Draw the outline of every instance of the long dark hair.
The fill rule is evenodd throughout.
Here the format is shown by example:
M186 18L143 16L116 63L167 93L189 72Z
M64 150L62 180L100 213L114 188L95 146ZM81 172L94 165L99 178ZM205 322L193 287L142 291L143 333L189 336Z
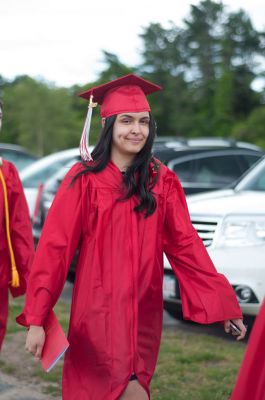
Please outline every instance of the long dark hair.
M152 148L156 132L156 124L152 115L150 113L149 130L149 134L145 144L141 151L136 155L131 166L126 171L124 175L123 180L127 193L119 199L122 201L128 199L134 195L138 196L139 203L133 210L137 212L144 212L144 216L147 217L153 214L157 205L152 190L156 183L158 178L159 165L152 155ZM106 167L110 160L113 129L114 124L117 116L115 115L105 119L105 123L98 141L91 154L94 162L90 164L83 162L84 169L75 176L73 180L74 182L79 176L90 172L97 173L101 171Z

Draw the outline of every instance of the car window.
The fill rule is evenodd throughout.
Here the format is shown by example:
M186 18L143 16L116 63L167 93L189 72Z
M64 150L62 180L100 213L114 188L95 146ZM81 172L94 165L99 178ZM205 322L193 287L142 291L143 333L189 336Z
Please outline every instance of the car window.
M265 174L257 176L251 182L248 186L249 187L245 187L244 190L264 191L265 191Z
M264 161L262 161L253 168L247 175L243 177L242 181L237 185L236 190L238 191L245 190L250 191L248 190L257 191L265 191L265 165Z
M68 163L70 159L75 157L68 157L68 158L55 161L53 163L48 165L44 167L40 170L37 170L34 174L34 172L29 176L22 181L24 187L27 188L37 188L40 183L44 183L46 181L60 169ZM78 156L75 158L78 159Z
M197 166L196 171L194 178L194 182L206 184L218 184L222 185L229 184L241 175L241 170L239 165L235 157L231 155L224 155L220 156L213 156L205 158L197 159L196 162Z
M36 158L30 155L31 154L21 153L19 152L6 149L1 149L0 152L1 157L13 163L20 172L22 169L36 161Z
M254 163L260 159L260 155L244 154L246 155L242 155L242 159L243 157L244 159L247 164L247 168L250 168Z
M192 171L193 169L193 160L182 162L172 160L171 163L172 163L171 166L172 169L176 174L180 180L180 181L185 182L189 182L193 181Z
M261 176L257 179L256 186L256 190L259 191L265 191L265 174Z

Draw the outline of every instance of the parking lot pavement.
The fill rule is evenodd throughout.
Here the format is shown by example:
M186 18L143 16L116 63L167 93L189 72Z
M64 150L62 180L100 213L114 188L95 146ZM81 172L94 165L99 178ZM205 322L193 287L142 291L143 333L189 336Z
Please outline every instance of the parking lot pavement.
M9 375L4 374L0 370L0 399L3 400L49 400L49 396L38 393L39 389L37 384L32 384L24 383L17 379ZM56 398L52 397L53 400L56 400Z

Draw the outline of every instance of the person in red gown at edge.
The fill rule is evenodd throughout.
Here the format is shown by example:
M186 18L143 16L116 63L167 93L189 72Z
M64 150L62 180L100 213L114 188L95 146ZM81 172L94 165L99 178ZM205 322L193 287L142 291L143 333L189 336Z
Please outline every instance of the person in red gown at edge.
M1 349L6 331L8 315L8 294L9 288L13 297L22 296L26 291L26 282L33 259L34 253L34 248L32 230L27 203L24 194L23 188L15 166L10 162L3 160L0 156L0 222L1 226L0 235L0 349ZM1 131L3 112L3 105L0 100L0 129Z
M81 141L81 154L84 161L74 165L64 179L50 209L40 240L30 276L24 311L18 318L18 322L30 327L26 343L27 351L40 358L45 338L43 326L47 317L58 299L65 283L68 267L78 247L79 251L73 295L69 331L70 348L66 352L63 375L63 400L141 400L150 399L150 383L156 366L161 336L163 308L162 286L163 280L163 251L167 256L180 284L184 318L205 324L223 320L226 331L230 329L230 318L241 328L240 340L245 334L241 311L232 288L225 277L216 271L201 240L191 223L183 191L177 176L152 155L152 146L156 132L156 126L146 96L162 88L133 74L130 74L84 92L79 96L90 100L88 116ZM102 129L101 135L90 157L85 139L90 121L90 112L96 101L101 105Z
M257 317L249 339L246 351L237 379L235 387L232 393L231 400L265 400L265 348L264 344L265 332L265 299Z

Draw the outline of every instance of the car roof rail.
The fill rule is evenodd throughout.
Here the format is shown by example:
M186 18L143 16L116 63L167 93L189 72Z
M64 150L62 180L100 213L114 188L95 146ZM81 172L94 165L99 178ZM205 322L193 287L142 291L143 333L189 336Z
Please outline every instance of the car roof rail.
M196 137L194 138L189 138L188 141L188 145L201 146L222 146L235 147L236 145L236 140L232 138L216 137Z
M160 136L155 139L154 144L154 148L164 147L168 148L187 147L232 147L242 148L259 151L265 151L260 147L251 143L241 141L237 141L235 138L229 137L215 136L217 137L211 136L192 137L172 136Z

